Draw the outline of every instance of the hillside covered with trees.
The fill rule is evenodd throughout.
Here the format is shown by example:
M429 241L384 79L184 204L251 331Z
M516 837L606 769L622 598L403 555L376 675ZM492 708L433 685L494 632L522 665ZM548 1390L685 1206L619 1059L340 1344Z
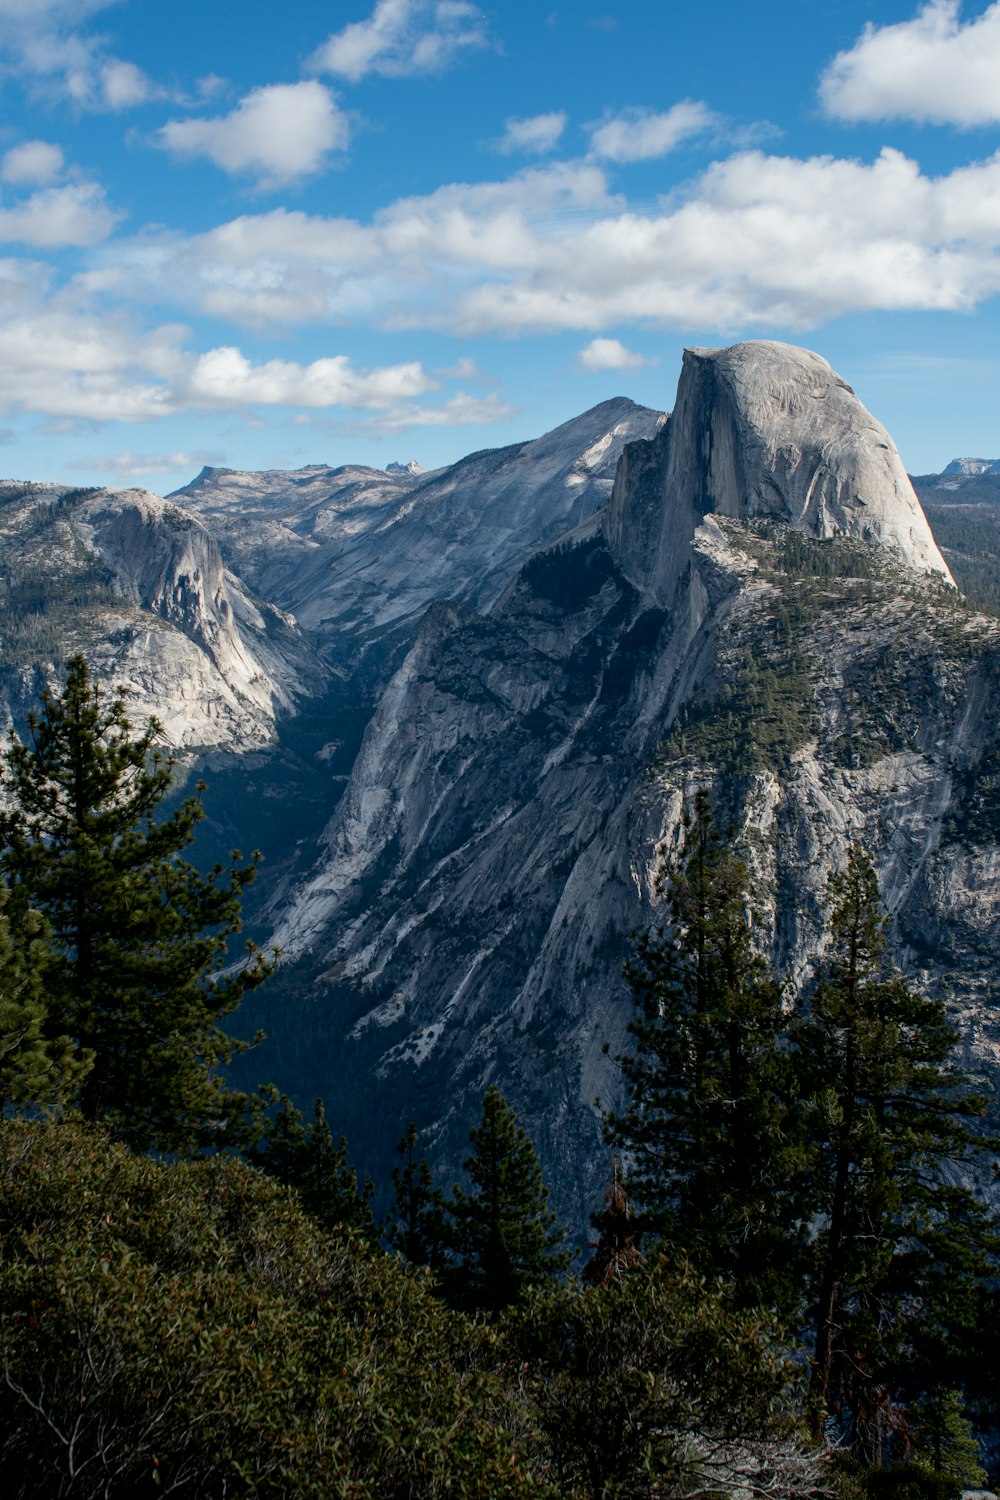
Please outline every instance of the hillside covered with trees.
M824 960L795 994L753 948L747 871L716 829L707 795L697 797L681 861L663 874L667 922L639 940L627 973L636 1005L623 1108L605 1114L607 1143L617 1157L591 1253L571 1264L531 1142L498 1088L487 1090L461 1183L444 1192L411 1127L400 1141L392 1212L379 1224L320 1100L310 1123L268 1084L249 1095L228 1087L223 1067L238 1045L225 1022L247 988L266 982L275 955L227 955L253 861L201 876L184 857L202 812L197 796L164 813L172 762L157 749L157 725L133 729L121 698L107 699L79 657L7 757L0 934L0 1453L8 1493L19 1496L583 1497L952 1495L985 1479L973 1434L997 1428L997 1228L975 1186L994 1160L984 1101L961 1074L942 1004L919 997L889 965L872 863L857 845L830 885Z

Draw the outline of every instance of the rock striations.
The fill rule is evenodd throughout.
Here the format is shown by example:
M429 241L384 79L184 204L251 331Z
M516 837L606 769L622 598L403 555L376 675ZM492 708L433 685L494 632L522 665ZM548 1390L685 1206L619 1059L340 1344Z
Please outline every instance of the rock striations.
M533 1127L566 1213L583 1222L604 1167L594 1097L613 1098L630 1009L620 973L630 931L656 918L658 868L683 840L683 815L695 788L708 785L754 870L760 937L789 973L802 973L818 948L825 880L855 836L876 851L898 954L927 984L959 969L970 1054L995 1058L1000 1032L986 1001L991 981L986 951L1000 924L1000 740L995 707L1000 681L1000 622L968 610L956 593L891 441L823 360L776 343L688 353L669 424L624 450L602 529L586 527L532 558L486 611L436 605L382 698L312 871L285 895L274 933L310 996L278 1028L344 1038L342 1051L298 1048L301 1091L351 1091L353 1078L376 1076L383 1109L394 1122L414 1116L457 1154L483 1085L501 1080ZM371 1140L362 1106L344 1125Z
M15 715L70 649L86 649L111 680L131 679L180 745L231 750L222 772L233 844L264 845L272 878L257 934L283 946L282 972L246 1004L272 1039L252 1066L306 1103L320 1092L366 1169L385 1179L394 1141L413 1118L443 1161L459 1164L484 1085L500 1081L532 1130L565 1215L583 1226L606 1167L594 1097L614 1099L631 1006L620 974L631 932L660 915L657 870L683 843L684 813L697 787L708 787L753 869L758 937L787 973L802 975L818 948L826 876L859 837L878 860L897 956L924 985L949 983L972 1061L996 1069L1000 1055L992 970L1000 923L1000 618L975 612L958 594L889 437L821 357L780 343L687 352L672 416L612 400L533 442L476 454L443 471L311 467L288 474L207 470L170 502L136 492L70 492L55 486L0 486L0 540L7 629L0 639L5 688Z
M392 465L390 470L313 468L286 475L243 475L209 469L173 499L198 513L219 537L228 562L257 589L290 611L336 661L352 665L375 644L395 650L409 642L425 609L437 599L456 598L480 607L489 605L533 552L593 517L609 498L620 453L628 442L653 436L665 417L620 398L606 402L532 442L473 454L447 469L424 474L417 465Z
M201 523L172 504L145 491L73 490L63 486L0 484L0 558L6 578L5 631L1 632L2 666L9 708L15 717L72 651L85 651L99 677L129 687L136 719L157 715L169 744L180 750L218 746L247 751L272 739L277 718L320 684L321 672L295 623L274 606L256 601L224 566L218 546Z
M675 407L661 443L653 453L632 456L619 472L605 530L613 552L631 580L665 604L687 562L686 551L698 523L707 512L744 521L767 516L817 538L843 537L878 543L906 567L950 577L893 442L824 359L808 351L772 341L756 341L721 350L689 349L685 353Z

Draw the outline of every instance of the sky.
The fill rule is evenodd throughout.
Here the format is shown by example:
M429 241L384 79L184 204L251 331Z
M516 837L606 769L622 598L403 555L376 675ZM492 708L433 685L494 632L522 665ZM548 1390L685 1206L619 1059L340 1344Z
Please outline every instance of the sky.
M897 0L645 0L480 4L459 0L0 0L0 477L174 490L208 464L247 469L410 461L437 468L475 450L530 439L616 394L669 411L684 348L771 337L805 345L826 357L891 432L911 473L939 471L954 456L1000 456L1000 3Z

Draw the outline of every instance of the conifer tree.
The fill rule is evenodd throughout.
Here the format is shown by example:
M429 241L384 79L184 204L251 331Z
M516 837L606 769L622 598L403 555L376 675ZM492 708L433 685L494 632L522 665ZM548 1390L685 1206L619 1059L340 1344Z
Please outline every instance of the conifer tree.
M606 1186L602 1213L591 1217L600 1234L598 1241L591 1244L594 1254L583 1270L582 1280L592 1285L603 1286L611 1285L623 1276L645 1264L645 1259L638 1247L639 1235L636 1230L634 1213L623 1183L618 1157L613 1160L611 1179Z
M686 832L684 864L667 875L668 923L638 940L636 959L625 969L637 1010L629 1029L636 1040L634 1051L620 1059L630 1097L622 1110L605 1116L605 1137L625 1153L628 1189L637 1206L637 1228L659 1232L703 1274L726 1277L737 1306L763 1302L789 1312L795 1303L800 1235L798 1206L792 1189L798 1157L788 1093L787 1058L778 1041L784 1025L782 990L762 957L752 949L747 869L719 839L707 794L699 793Z
M68 1102L92 1064L90 1055L76 1056L69 1036L47 1037L44 980L49 953L45 923L39 913L29 910L21 915L17 942L13 937L7 915L8 890L0 884L0 1117L12 1109L55 1109Z
M956 1489L985 1489L989 1477L980 1462L979 1448L971 1432L961 1395L957 1390L938 1388L930 1390L916 1406L914 1413L917 1424L917 1453L913 1462L916 1469L935 1478L951 1480Z
M300 1111L286 1098L281 1098L276 1114L265 1127L265 1139L256 1152L256 1161L270 1175L295 1189L305 1211L326 1228L349 1227L369 1237L374 1237L374 1223L370 1203L374 1188L369 1181L359 1188L356 1172L349 1159L346 1139L342 1136L335 1145L322 1098L315 1099L313 1120L307 1126Z
M942 1165L971 1162L985 1143L970 1126L981 1107L954 1063L955 1036L941 1002L916 994L886 959L886 933L875 872L870 858L855 844L844 870L831 876L827 950L814 992L792 1036L812 1152L807 1176L811 1189L810 1210L820 1228L815 1242L811 1316L813 1357L808 1419L818 1437L831 1410L840 1413L856 1456L872 1468L882 1463L895 1402L926 1380L930 1362L939 1368L928 1384L938 1383L975 1289L996 1267L997 1243L982 1207L967 1187L941 1176Z
M447 1235L445 1222L443 1193L435 1186L429 1163L425 1157L416 1158L418 1135L415 1125L410 1121L395 1150L401 1159L392 1172L394 1195L393 1214L387 1237L390 1247L395 1250L410 1264L440 1270L446 1263Z
M558 1250L563 1236L548 1205L548 1194L531 1140L499 1089L491 1086L484 1095L481 1123L469 1132L473 1151L463 1164L472 1186L467 1190L456 1184L448 1209L454 1258L442 1281L449 1298L462 1307L496 1313L517 1300L525 1288L549 1282L568 1266L569 1257Z
M50 954L45 980L47 1038L71 1037L77 1058L93 1062L76 1090L76 1102L86 1119L103 1119L135 1146L183 1150L220 1139L242 1114L246 1100L223 1085L217 1070L241 1047L218 1025L270 968L260 955L251 951L244 966L223 973L227 939L240 929L240 894L256 871L234 852L232 866L206 877L181 856L204 812L195 796L164 817L161 805L173 781L173 760L156 747L161 730L154 719L138 733L130 724L122 694L110 697L92 682L85 659L71 659L63 693L43 693L40 714L28 716L29 741L13 740L4 777L8 810L0 816L0 871L11 889L11 912L40 911L48 923Z

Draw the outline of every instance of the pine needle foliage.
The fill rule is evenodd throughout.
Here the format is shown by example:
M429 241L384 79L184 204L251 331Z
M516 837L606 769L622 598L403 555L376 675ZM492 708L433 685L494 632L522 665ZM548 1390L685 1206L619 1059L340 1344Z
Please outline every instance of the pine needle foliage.
M747 869L718 835L707 795L699 792L686 830L684 863L666 876L668 923L637 939L635 959L625 968L637 1011L629 1029L636 1047L620 1059L629 1097L623 1108L605 1115L605 1138L624 1152L627 1189L637 1208L636 1228L662 1234L704 1274L726 1277L738 1306L765 1304L788 1308L794 1301L794 1270L801 1245L798 1206L791 1190L798 1153L788 1097L787 1056L778 1042L785 1023L782 989L752 943Z
M887 960L885 923L873 861L855 844L844 869L830 876L828 943L814 989L792 1033L805 1127L811 1146L808 1174L811 1210L821 1228L813 1247L812 1305L813 1359L809 1404L811 1425L817 1436L832 1412L846 1429L854 1453L872 1467L880 1466L895 1421L894 1404L906 1390L937 1384L976 1315L977 1290L997 1268L1000 1245L982 1204L945 1166L972 1165L988 1143L973 1124L983 1108L955 1063L956 1038L941 1001L918 994Z
M570 1258L559 1250L563 1235L548 1204L548 1193L532 1142L500 1090L491 1086L484 1095L481 1122L469 1132L473 1151L463 1164L471 1186L456 1185L447 1207L453 1258L442 1278L447 1297L458 1307L495 1314L519 1299L527 1287L549 1282L567 1268Z
M446 1263L447 1247L444 1195L435 1184L428 1159L416 1156L419 1137L415 1124L411 1121L396 1147L399 1161L392 1171L394 1198L387 1235L388 1244L408 1264L440 1271Z
M359 1187L356 1172L349 1159L347 1141L343 1136L335 1143L322 1098L316 1098L312 1121L307 1124L300 1112L288 1098L281 1097L274 1115L264 1124L264 1137L253 1158L267 1174L295 1190L306 1213L326 1228L350 1228L369 1238L374 1238L375 1228L370 1204L374 1189L370 1181Z
M204 876L183 855L204 812L198 797L190 797L165 817L160 807L172 784L174 763L158 746L162 731L154 719L138 732L130 723L123 694L109 696L92 680L84 657L70 660L64 690L42 694L40 712L29 717L27 742L15 738L7 757L3 782L8 808L0 817L0 871L11 889L11 913L40 912L47 922L50 954L45 973L46 1037L70 1036L78 1059L92 1063L75 1092L75 1102L86 1119L103 1119L134 1146L186 1151L221 1139L245 1109L245 1099L226 1088L217 1071L244 1045L233 1040L219 1024L271 969L261 954L250 950L243 966L224 971L228 941L240 928L241 893L256 872L236 851L229 867Z

